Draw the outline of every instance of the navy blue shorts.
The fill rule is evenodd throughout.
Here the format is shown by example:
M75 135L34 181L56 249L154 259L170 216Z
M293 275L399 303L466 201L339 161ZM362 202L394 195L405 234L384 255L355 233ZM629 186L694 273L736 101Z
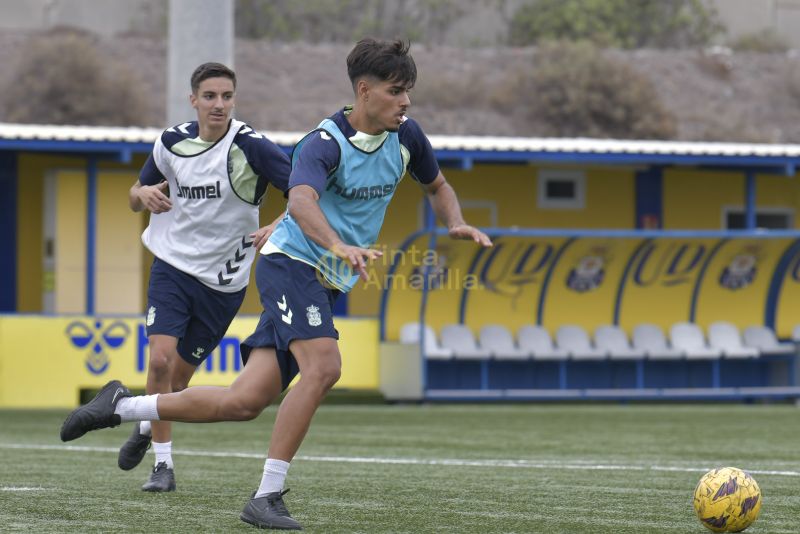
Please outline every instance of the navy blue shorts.
M178 338L177 350L182 359L192 365L196 366L203 362L218 345L239 309L245 296L246 288L234 293L226 293L209 288L194 277L179 270L156 257L151 268L148 292L148 303L146 317L146 327L147 335L167 335Z
M289 350L290 342L297 339L308 339L328 337L338 340L339 336L333 324L333 305L341 291L324 286L316 269L309 265L279 253L259 255L256 264L256 280L263 309L256 331L241 344L241 355L245 365L252 349L262 347L275 348L282 375L282 387L286 388L299 371L297 362Z

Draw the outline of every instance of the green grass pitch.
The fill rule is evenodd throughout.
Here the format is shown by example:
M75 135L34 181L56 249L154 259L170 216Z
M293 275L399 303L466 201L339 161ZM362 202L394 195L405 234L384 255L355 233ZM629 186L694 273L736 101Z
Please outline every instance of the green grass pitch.
M789 405L623 405L617 404L443 405L397 406L377 405L326 405L321 408L288 476L286 504L308 532L323 533L614 533L708 533L696 519L690 502L695 484L708 468L730 465L749 470L760 484L764 500L760 519L746 532L768 534L800 532L800 430L798 409ZM0 532L238 532L255 531L237 517L258 482L276 408L270 408L254 422L174 426L177 493L152 495L139 490L154 459L151 451L139 468L126 473L116 467L116 451L132 429L130 425L92 433L70 444L62 444L57 436L66 411L0 411Z

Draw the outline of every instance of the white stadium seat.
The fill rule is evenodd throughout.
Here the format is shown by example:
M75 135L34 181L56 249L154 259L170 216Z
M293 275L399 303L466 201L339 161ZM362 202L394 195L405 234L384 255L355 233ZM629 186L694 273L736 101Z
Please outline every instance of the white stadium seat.
M596 328L594 336L594 341L597 348L606 352L611 359L640 359L644 357L644 351L632 348L625 333L619 326L608 325L604 325Z
M564 325L559 327L556 333L556 342L559 347L565 349L569 352L570 357L576 360L596 360L605 359L608 354L604 351L596 348L592 346L589 336L582 327L575 325Z
M673 347L681 351L684 356L688 359L715 359L722 357L722 350L709 346L706 342L702 329L696 323L680 322L673 325L670 330L670 338Z
M744 346L738 328L732 323L725 321L720 321L710 324L708 332L708 338L710 346L720 349L726 358L753 358L758 357L759 353L758 349Z
M745 346L757 348L763 354L791 354L795 353L797 349L793 343L783 343L778 341L773 330L765 326L752 326L745 328L743 334L744 342Z
M792 341L796 342L800 342L800 323L793 328L792 335Z
M482 349L488 350L495 359L502 360L526 360L529 356L527 351L519 348L515 345L513 337L507 328L501 325L487 325L481 328L480 335L480 345Z
M455 359L481 360L490 358L490 353L486 350L478 346L471 330L466 325L458 324L451 324L443 327L441 333L442 347L452 350Z
M520 328L517 335L517 339L519 347L524 350L535 360L566 360L569 356L568 351L564 349L555 347L549 333L544 327L536 325L525 325Z
M436 338L435 332L429 325L425 325L424 330L424 357L431 359L451 359L453 356L453 351L440 346ZM420 340L420 323L419 322L408 323L402 326L400 332L400 342L404 344L418 344Z
M683 357L682 352L670 346L661 328L655 324L643 323L636 326L633 331L632 340L633 348L643 352L647 358L655 360L662 359L679 359Z

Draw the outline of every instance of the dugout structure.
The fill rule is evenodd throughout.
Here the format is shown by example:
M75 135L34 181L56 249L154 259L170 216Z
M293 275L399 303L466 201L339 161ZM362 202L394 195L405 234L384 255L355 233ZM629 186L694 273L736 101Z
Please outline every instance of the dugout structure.
M799 397L796 376L796 350L792 341L761 346L754 336L756 327L790 341L800 329L800 233L796 231L601 231L532 230L487 228L495 247L486 250L472 243L447 240L444 228L410 235L391 267L381 306L382 383L388 397L436 399L671 399ZM650 325L667 333L664 351L630 343L639 325ZM523 343L523 330L535 327L550 335L556 350L538 352ZM420 332L417 343L397 344L401 328L426 324L438 338L433 343ZM619 332L619 345L609 345L604 337L607 331ZM513 341L498 340L491 328L508 331Z

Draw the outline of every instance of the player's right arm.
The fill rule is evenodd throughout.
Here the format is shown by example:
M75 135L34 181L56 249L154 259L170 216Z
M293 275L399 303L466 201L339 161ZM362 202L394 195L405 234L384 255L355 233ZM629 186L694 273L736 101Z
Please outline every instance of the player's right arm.
M172 206L170 199L167 195L168 183L165 178L156 165L152 153L148 158L140 173L139 179L133 185L129 191L129 204L132 211L139 212L146 209L154 213L162 213L168 211Z
M344 259L363 279L367 280L366 263L383 255L380 251L358 247L345 243L329 223L319 204L319 199L325 188L327 179L338 167L340 155L338 145L330 136L315 135L304 144L289 179L288 212L308 238L340 258Z
M383 253L377 250L362 248L345 243L330 225L327 219L319 206L319 196L312 186L304 185L299 185L290 189L289 194L289 213L296 221L306 236L338 257L344 259L364 280L368 280L366 269L367 263L380 257Z

